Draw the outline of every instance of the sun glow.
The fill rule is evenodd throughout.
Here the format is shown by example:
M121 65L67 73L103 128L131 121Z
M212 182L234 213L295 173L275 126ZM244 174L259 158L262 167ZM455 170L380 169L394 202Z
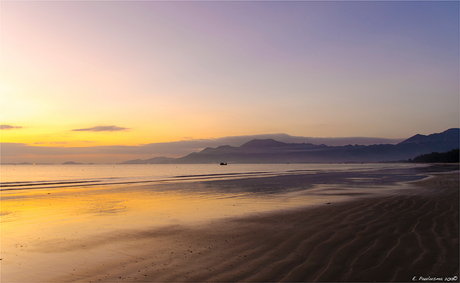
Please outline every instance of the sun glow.
M83 147L116 145L125 146L178 141L191 137L195 139L208 139L235 136L280 133L298 136L322 137L363 136L393 138L405 138L417 133L433 133L458 126L458 3L341 2L333 3L287 2L204 2L176 3L149 1L129 2L54 1L2 2L1 95L1 141L45 147ZM73 131L111 126L111 131Z

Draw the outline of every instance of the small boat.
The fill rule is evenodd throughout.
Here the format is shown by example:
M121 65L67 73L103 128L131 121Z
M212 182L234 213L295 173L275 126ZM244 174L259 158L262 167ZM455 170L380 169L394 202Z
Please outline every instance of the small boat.
M226 165L228 164L223 162L221 163L219 164L221 165Z

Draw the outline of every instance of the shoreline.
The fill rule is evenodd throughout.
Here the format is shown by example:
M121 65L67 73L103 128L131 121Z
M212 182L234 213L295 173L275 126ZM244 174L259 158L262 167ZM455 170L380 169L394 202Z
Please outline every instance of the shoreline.
M180 175L157 178L141 178L140 180L126 179L125 180L112 177L98 178L87 178L83 175L78 178L58 180L54 179L35 181L24 181L4 182L0 183L0 192L5 193L18 191L43 190L52 189L94 187L111 186L152 185L169 183L192 182L200 182L225 180L248 179L274 177L286 175L304 175L321 169L304 169L302 170L292 170L277 172L279 171L241 172L224 172L200 175ZM401 167L400 170L405 170L408 168L418 169L439 167L440 168L448 168L456 165L406 164L407 168ZM357 169L363 172L371 170L385 170L385 168L366 169ZM386 162L378 165L387 166ZM369 165L373 163L367 163L364 165ZM358 166L363 164L353 164ZM337 166L341 164L333 164ZM351 164L343 164L347 166ZM23 172L24 174L29 172Z
M207 224L195 225L176 225L139 231L125 231L119 234L105 235L92 243L96 251L101 245L119 252L119 256L84 269L76 271L71 275L54 279L58 281L94 281L117 282L133 281L154 282L233 282L237 281L268 282L283 281L294 282L381 281L413 282L427 278L458 278L458 219L458 172L431 174L434 176L410 183L410 187L397 194L378 196L312 207L273 212L269 212L213 221Z

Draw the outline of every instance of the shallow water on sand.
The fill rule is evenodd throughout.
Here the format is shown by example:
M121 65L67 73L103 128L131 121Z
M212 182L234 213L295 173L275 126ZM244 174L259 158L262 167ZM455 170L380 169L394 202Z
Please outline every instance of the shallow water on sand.
M2 204L1 208L2 234L2 281L45 281L52 277L71 274L75 269L89 268L93 264L121 255L114 245L95 244L102 236L123 234L127 231L136 231L160 227L180 227L226 218L311 205L324 204L379 193L391 192L395 183L385 183L383 178L375 170L411 169L413 165L394 164L332 165L282 165L198 165L180 166L174 170L169 166L135 165L123 171L123 166L76 165L39 167L29 166L2 167ZM97 186L85 186L88 180L96 182ZM295 176L309 176L305 181ZM403 178L399 181L412 180ZM19 184L24 186L13 187Z
M1 165L1 190L15 190L51 188L75 187L114 184L124 184L168 181L231 178L254 176L261 176L291 173L312 173L328 171L341 171L372 170L386 168L404 168L414 166L409 164L231 164L224 166L216 164L154 164L130 165L114 164L100 165L77 164L69 165Z

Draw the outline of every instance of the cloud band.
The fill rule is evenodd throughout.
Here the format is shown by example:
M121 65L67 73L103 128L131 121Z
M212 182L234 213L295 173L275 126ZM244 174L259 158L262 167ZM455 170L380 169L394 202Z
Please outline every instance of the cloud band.
M99 132L108 132L125 131L130 129L128 128L120 127L113 125L109 126L98 126L90 128L74 129L71 131L82 131Z
M19 129L23 128L21 127L23 126L15 126L2 124L1 126L0 124L0 129L3 130Z

